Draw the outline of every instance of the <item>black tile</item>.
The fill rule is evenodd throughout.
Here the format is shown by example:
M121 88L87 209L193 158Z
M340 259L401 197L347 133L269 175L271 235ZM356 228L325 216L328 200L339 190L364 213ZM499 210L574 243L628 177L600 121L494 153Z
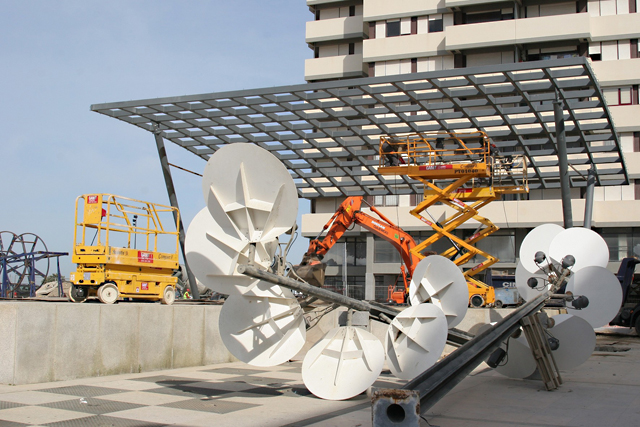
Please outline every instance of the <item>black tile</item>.
M220 368L205 370L200 371L205 372L221 374L230 375L241 375L239 376L257 374L270 372L266 370L262 370L247 368L248 369L240 368L236 368L224 367Z
M94 414L98 415L132 409L141 407L146 405L141 405L114 401L89 397L89 398L76 399L58 402L54 402L45 404L37 405L40 406Z
M166 424L161 424L142 421L111 417L103 415L97 415L79 419L56 422L47 424L48 427L162 427Z
M261 405L237 402L232 402L221 399L208 399L196 399L177 402L160 405L160 406L176 408L196 411L223 414L242 410L259 406Z
M21 427L30 426L31 424L20 423L18 422L13 422L0 419L0 426L5 427Z
M158 375L160 376L155 376L140 378L135 378L131 380L146 382L152 382L161 385L175 385L186 384L204 381L201 379L186 378L180 377L166 376Z
M119 393L125 392L129 392L131 390L125 390L103 387L83 385L79 385L77 386L72 386L53 388L40 390L38 391L53 393L58 394L73 395L81 397L94 397Z
M175 386L158 388L144 391L148 392L178 396L184 396L196 398L227 395L233 392L233 391L201 387L191 387L188 385L179 385Z
M4 401L0 401L0 410L7 409L24 406L28 406L27 405L11 402Z

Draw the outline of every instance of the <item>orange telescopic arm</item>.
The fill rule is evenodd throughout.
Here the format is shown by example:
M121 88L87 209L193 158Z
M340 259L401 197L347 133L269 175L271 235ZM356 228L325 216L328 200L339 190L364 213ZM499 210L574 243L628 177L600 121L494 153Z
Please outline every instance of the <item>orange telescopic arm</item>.
M379 217L378 219L360 211L363 200L362 197L348 197L340 206L332 217L323 228L321 234L328 229L327 234L320 242L319 236L311 241L305 257L323 257L353 224L359 225L380 237L388 241L399 251L410 277L421 258L411 253L411 248L416 246L414 239L407 233L389 220L375 207L369 206Z

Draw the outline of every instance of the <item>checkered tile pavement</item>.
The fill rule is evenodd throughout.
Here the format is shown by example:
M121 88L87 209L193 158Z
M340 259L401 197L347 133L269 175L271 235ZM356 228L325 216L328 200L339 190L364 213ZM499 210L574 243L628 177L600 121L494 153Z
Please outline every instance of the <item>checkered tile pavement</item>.
M345 402L324 401L313 396L302 383L300 362L292 362L273 368L259 369L240 363L181 369L169 371L95 378L42 385L16 387L16 391L6 392L7 386L0 395L0 427L45 426L53 427L74 426L146 427L173 425L184 426L210 426L283 425L318 416L324 413L361 406L369 400L364 394ZM381 386L389 386L383 376Z

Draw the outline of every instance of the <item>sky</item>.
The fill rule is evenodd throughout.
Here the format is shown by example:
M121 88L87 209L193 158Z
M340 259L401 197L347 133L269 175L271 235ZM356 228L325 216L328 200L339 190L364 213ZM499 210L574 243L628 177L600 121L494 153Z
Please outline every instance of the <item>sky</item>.
M304 83L304 60L313 56L305 41L305 22L312 17L304 1L296 0L108 0L0 0L0 163L2 182L0 201L0 230L18 234L35 233L43 239L49 251L71 253L73 246L75 200L81 194L108 193L163 204L169 203L153 135L132 125L89 111L92 104L278 86ZM199 177L171 168L182 217L186 228L204 204ZM203 160L166 140L169 162L200 173L206 164ZM305 239L299 237L289 257L295 264L306 250ZM61 273L67 277L75 268L70 255L61 258ZM309 201L301 200L299 214L309 212Z

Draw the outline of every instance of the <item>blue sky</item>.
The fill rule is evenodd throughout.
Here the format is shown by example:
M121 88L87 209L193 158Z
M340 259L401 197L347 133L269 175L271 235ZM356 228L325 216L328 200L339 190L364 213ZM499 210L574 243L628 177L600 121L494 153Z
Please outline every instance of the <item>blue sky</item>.
M304 41L305 22L312 18L304 1L296 0L188 0L108 0L0 0L0 92L2 191L0 202L0 231L39 234L51 251L72 252L74 207L76 196L89 193L110 193L168 205L168 199L152 134L114 119L90 111L90 104L296 84L304 82L304 60L312 55ZM198 177L172 169L185 228L204 204ZM205 162L171 143L167 143L169 161L200 173ZM291 256L293 262L298 262L306 246L300 238ZM74 267L70 256L61 258L62 273L66 276ZM301 201L301 211L308 212L308 202Z

